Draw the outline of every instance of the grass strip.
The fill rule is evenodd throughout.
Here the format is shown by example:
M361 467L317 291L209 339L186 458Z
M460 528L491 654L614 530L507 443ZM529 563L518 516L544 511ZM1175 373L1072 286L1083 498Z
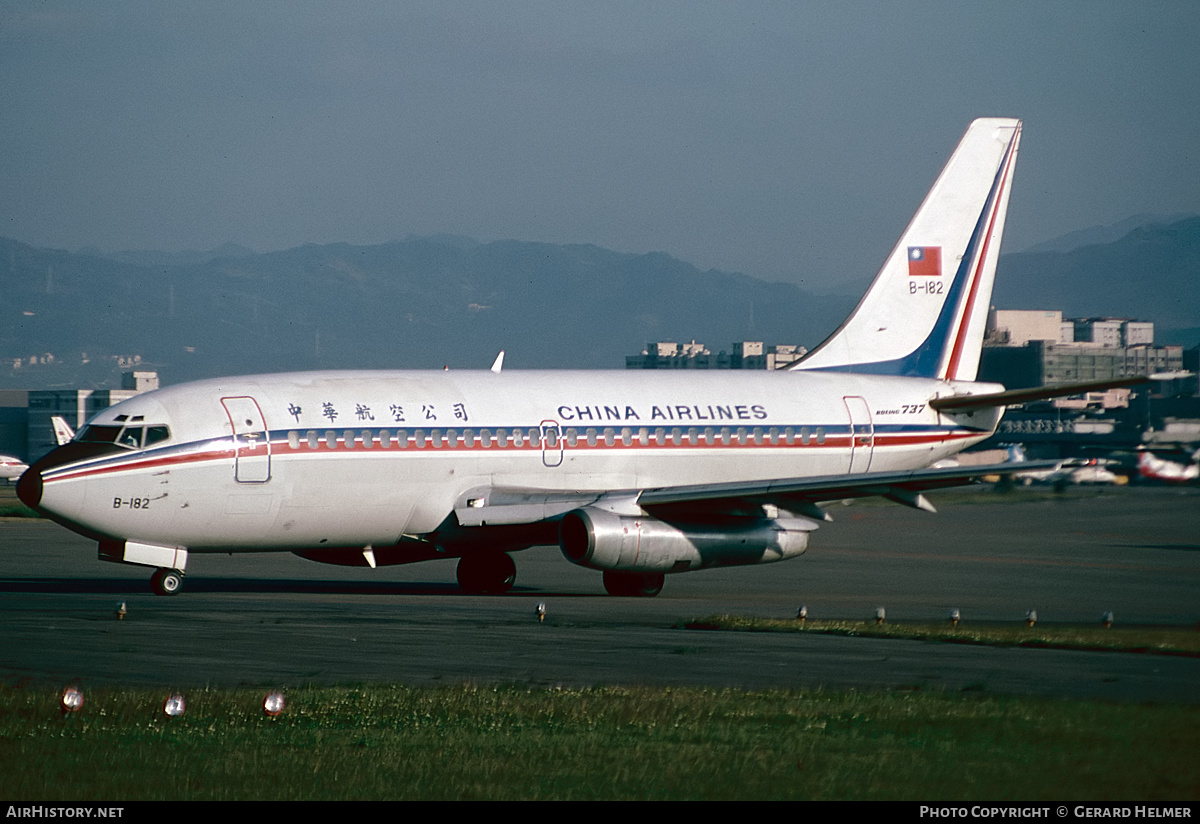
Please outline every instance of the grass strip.
M1180 800L1200 798L1200 707L1129 704L904 691L767 691L685 688L540 689L484 686L304 688L287 693L288 708L275 720L261 715L262 690L205 688L186 693L188 712L176 720L164 717L161 692L99 687L87 691L81 712L62 717L53 689L0 684L0 797L13 801L87 801L275 799L637 799Z
M884 622L816 620L773 619L731 615L716 615L682 622L677 628L696 630L721 630L755 632L793 632L985 645L1031 647L1200 657L1200 630L1194 627L1146 626L1109 627L1038 623L1031 627L1015 622L1008 624L971 624Z

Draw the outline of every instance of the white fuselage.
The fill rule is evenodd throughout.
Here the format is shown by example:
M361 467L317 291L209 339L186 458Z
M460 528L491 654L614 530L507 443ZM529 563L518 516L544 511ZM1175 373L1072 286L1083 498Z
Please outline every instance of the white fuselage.
M491 488L599 492L922 468L991 435L1000 414L993 409L951 418L927 407L932 397L995 390L994 385L824 372L705 372L683 370L602 372L352 372L269 375L203 381L146 393L104 411L91 421L92 426L168 426L169 437L141 448L117 451L43 471L42 506L59 520L98 536L202 551L277 550L393 544L403 536L429 534L451 517L456 502L468 489Z

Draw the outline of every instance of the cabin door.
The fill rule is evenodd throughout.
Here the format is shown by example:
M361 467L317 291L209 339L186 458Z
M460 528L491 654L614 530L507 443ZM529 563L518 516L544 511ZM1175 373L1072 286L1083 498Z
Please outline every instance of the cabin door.
M869 406L862 396L844 396L844 402L850 419L850 448L848 473L864 473L869 471L873 453L874 441L874 426Z
M546 420L541 422L540 429L543 464L548 467L556 467L562 464L563 458L563 445L561 429L556 421Z
M256 400L251 396L221 398L221 402L229 419L235 444L235 480L240 483L265 483L270 480L271 445L263 414Z

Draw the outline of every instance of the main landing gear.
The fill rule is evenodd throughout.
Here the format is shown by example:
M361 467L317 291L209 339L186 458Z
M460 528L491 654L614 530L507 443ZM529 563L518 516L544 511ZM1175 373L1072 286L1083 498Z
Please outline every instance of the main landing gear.
M659 573L641 573L609 570L603 573L603 582L607 593L614 596L635 597L652 597L657 595L661 592L664 582L664 575Z
M508 592L514 584L516 571L515 564L507 553L496 551L478 551L463 556L459 561L457 568L457 580L462 590L469 594L503 594Z
M173 595L178 593L182 586L183 573L179 570L159 568L151 576L151 589L157 595Z

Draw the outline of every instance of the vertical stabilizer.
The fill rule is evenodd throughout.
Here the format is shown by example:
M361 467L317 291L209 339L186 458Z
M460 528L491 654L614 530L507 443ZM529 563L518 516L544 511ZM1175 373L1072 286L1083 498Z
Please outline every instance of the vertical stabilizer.
M829 370L971 381L976 377L1021 130L1020 120L1006 118L982 118L973 122L859 305L837 331L792 368Z

